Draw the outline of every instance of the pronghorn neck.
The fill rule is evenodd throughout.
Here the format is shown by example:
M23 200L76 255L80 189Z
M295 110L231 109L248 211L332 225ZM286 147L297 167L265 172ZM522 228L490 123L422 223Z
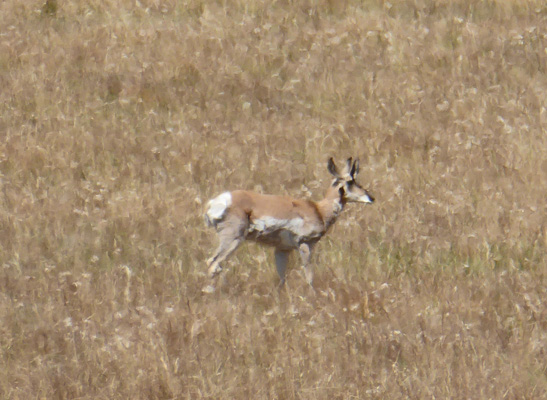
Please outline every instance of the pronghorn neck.
M336 220L342 211L344 207L345 203L341 197L337 187L330 186L325 195L324 199L320 200L317 204L318 209L323 219L326 229L328 229Z

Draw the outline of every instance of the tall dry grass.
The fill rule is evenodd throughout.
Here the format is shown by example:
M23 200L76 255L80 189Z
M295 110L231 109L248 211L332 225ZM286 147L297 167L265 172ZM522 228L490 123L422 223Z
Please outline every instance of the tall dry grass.
M0 397L10 399L68 399L277 398L281 399L424 398L538 399L547 396L546 352L547 348L546 268L547 106L547 8L543 1L245 1L161 0L27 1L8 0L0 3L0 370ZM318 247L315 259L316 292L308 288L294 261L286 290L278 291L272 251L252 245L242 247L228 264L216 293L206 297L199 292L207 282L204 262L214 246L214 236L201 222L202 203L214 194L236 187L319 199L327 182L326 159L360 156L362 180L379 200L370 208L350 207Z

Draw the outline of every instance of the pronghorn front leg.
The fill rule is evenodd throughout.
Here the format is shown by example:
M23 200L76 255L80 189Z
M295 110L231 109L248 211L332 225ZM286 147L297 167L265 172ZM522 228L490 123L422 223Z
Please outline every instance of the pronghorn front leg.
M276 249L274 254L275 256L275 261L278 274L280 278L279 288L283 286L285 282L285 276L286 268L290 251L285 251L278 249Z
M313 280L313 272L309 263L312 249L313 249L312 245L304 243L299 245L299 251L302 262L302 267L303 267L306 279L309 285L312 286Z

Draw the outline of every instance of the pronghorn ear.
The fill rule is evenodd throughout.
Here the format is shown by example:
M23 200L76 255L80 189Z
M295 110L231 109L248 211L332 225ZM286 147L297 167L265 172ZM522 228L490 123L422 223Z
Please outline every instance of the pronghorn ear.
M353 158L351 157L349 157L346 162L345 173L347 173L351 175L350 170L351 172L352 166L352 162Z
M330 158L329 158L327 167L330 174L331 173L334 177L339 178L341 178L340 177L339 173L336 167L332 157Z
M353 178L356 176L354 175L358 175L359 171L359 159L356 159L354 162L350 172L350 176Z

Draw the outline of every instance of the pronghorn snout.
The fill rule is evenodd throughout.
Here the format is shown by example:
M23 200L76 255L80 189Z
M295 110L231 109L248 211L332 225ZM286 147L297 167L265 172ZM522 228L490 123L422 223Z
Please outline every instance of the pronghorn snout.
M365 195L361 196L361 198L360 202L365 203L372 204L375 200L375 198L369 194L367 192Z
M354 201L360 203L368 204L372 204L375 200L375 198L366 191L364 193L357 197Z

